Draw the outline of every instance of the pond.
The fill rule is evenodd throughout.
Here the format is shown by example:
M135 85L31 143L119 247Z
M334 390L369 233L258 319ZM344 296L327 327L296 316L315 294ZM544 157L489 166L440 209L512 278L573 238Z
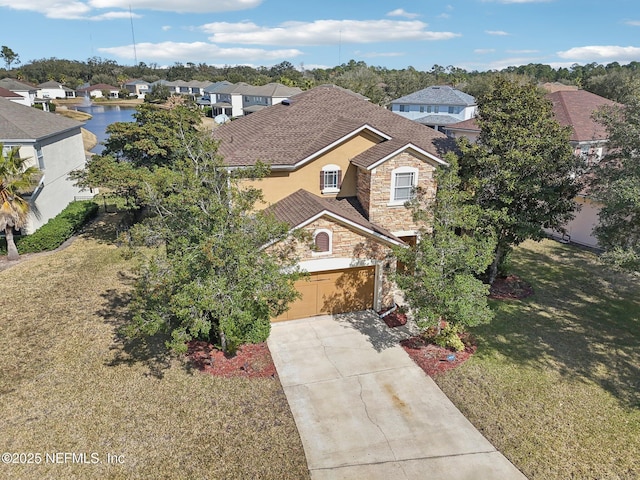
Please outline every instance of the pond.
M87 106L83 105L74 106L75 110L90 114L93 117L85 123L84 128L94 134L95 134L98 140L98 145L90 151L99 155L105 147L101 144L109 137L106 131L107 126L116 122L129 122L134 120L132 115L136 112L135 108L113 105L98 105L92 104Z

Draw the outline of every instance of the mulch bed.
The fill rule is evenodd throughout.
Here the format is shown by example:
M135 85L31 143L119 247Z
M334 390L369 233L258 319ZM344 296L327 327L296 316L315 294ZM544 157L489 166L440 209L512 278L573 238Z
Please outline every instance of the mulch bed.
M446 348L433 344L429 343L423 338L419 336L415 336L401 341L401 345L414 362L430 376L436 376L457 367L466 361L477 349L476 345L469 346L460 352L455 352ZM450 360L450 355L454 355L454 359Z
M215 376L227 378L234 377L259 378L273 378L278 375L266 342L255 344L248 344L240 346L234 356L227 356L221 351L209 343L202 341L190 341L188 349L188 358L195 367L201 371Z
M400 326L405 325L407 321L407 317L406 313L402 313L396 310L388 314L384 315L385 311L379 312L379 316L383 319L387 326L391 328Z
M526 298L533 295L534 293L533 287L516 275L508 275L508 276L496 278L491 288L489 297L493 299L506 300Z

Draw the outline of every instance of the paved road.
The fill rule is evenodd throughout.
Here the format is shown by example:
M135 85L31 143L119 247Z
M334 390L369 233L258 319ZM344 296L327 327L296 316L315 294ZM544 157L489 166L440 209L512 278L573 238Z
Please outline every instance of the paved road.
M300 433L312 479L317 480L361 479L506 480L526 480L523 474L489 443L457 409L430 378L415 364L397 343L408 332L402 329L389 329L373 312L360 312L333 316L322 316L273 324L268 343L282 384Z

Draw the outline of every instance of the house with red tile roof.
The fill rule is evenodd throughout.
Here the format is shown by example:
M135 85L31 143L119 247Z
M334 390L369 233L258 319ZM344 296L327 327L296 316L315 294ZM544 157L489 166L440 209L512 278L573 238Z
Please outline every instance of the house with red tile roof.
M606 152L607 134L605 127L594 120L593 115L599 108L617 105L613 101L587 91L573 88L551 88L547 96L553 104L553 112L558 122L562 125L571 127L570 143L574 149L574 153L584 157L588 163L599 161ZM552 235L566 241L594 248L598 246L597 240L593 235L592 231L598 222L598 213L600 208L589 196L588 191L575 198L579 208L575 213L575 218L565 226L566 234L550 231ZM477 140L480 130L475 119L471 119L448 126L446 131L449 136L455 138L463 136L474 142Z
M367 309L379 310L392 304L392 285L389 277L396 265L391 255L391 247L415 242L419 227L404 205L418 186L435 194L434 172L437 166L446 164L442 157L451 144L444 134L395 114L366 100L361 95L327 84L299 94L279 104L268 107L214 129L213 136L220 141L218 152L232 169L262 162L270 165L271 173L266 178L247 182L263 191L265 207L292 229L307 231L310 242L298 242L295 248L302 267L311 277L296 284L303 297L292 304L290 310L276 320L286 320L328 313L338 313Z

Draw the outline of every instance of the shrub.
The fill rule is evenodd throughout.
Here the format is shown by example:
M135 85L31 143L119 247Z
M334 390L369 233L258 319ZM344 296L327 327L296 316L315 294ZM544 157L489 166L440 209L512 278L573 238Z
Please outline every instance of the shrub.
M460 351L464 350L466 345L461 336L470 343L474 341L470 336L466 335L462 326L458 325L445 323L440 330L438 327L432 326L428 328L422 333L422 337L428 342L433 343L442 347L452 349L456 351Z
M58 247L74 234L78 232L85 223L96 216L99 208L97 204L92 201L78 201L71 203L59 214L37 230L33 234L16 238L16 244L20 253L33 253L52 250ZM6 254L6 240L0 247L0 253Z

